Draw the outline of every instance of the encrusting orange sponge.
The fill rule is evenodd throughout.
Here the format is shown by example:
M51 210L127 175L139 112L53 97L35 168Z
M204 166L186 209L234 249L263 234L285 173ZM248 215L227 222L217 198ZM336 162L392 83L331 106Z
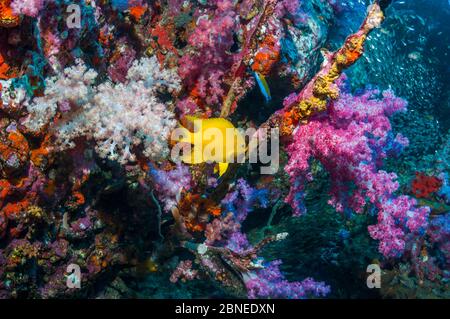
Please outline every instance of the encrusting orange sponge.
M11 2L11 0L0 0L0 27L15 27L19 25L21 20L20 16L15 14L10 6Z

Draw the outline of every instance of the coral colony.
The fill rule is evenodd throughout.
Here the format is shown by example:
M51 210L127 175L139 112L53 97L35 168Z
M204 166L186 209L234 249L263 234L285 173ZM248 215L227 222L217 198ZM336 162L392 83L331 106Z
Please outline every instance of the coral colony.
M422 90L415 82L414 70L429 70L428 84L436 67L437 48L429 60L419 41L422 36L428 47L438 46L431 36L440 30L418 29L428 23L410 10L420 10L420 0L416 6L393 1L362 0L0 0L0 298L379 298L450 297L450 166L448 120L450 95L445 84L434 72L433 82ZM371 289L366 285L368 265L377 265L381 269L381 289ZM435 2L449 13L446 1ZM393 44L410 46L399 51ZM405 40L411 31L415 40ZM412 74L399 80L399 74Z

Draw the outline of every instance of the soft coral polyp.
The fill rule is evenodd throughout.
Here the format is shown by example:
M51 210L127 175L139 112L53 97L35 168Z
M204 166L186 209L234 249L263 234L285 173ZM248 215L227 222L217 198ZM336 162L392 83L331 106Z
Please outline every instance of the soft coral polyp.
M416 176L411 185L414 196L418 198L429 198L433 193L437 192L441 188L443 183L442 180L437 177L433 176L428 176L420 172L416 172Z

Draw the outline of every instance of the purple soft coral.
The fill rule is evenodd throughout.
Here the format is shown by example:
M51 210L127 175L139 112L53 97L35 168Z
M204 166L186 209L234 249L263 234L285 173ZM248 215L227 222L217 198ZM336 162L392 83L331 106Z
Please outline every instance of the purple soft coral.
M252 211L256 205L265 208L268 204L268 198L267 200L268 191L264 189L257 189L250 187L246 181L242 178L237 181L235 190L226 195L226 197L222 200L222 204L226 211L234 213L235 216L238 221L241 222L246 219L248 212Z
M190 189L192 182L190 173L188 167L181 164L178 164L176 168L169 171L159 170L155 168L151 168L149 172L154 184L155 189L164 205L164 210L169 213L173 207L177 205L182 191Z
M299 299L303 298L324 296L329 293L330 288L321 282L317 282L310 278L305 279L301 282L291 282L287 281L279 268L281 261L276 260L265 264L263 258L257 258L258 251L265 245L270 242L284 239L288 233L279 234L274 237L265 239L254 246L250 244L246 236L241 230L241 224L246 218L248 214L257 203L261 206L266 207L268 203L267 195L267 190L263 189L254 189L243 179L239 179L233 192L228 193L222 203L228 214L224 217L215 219L212 223L208 224L206 234L206 245L223 245L227 250L231 250L236 256L252 256L252 269L243 273L243 277L249 298L284 298Z
M246 280L246 286L248 290L249 298L253 299L258 298L279 298L300 299L304 299L311 296L315 297L326 296L330 291L330 287L321 282L316 282L311 278L307 278L300 282L290 282L285 279L279 267L282 263L280 260L275 260L270 263L263 269L257 271Z

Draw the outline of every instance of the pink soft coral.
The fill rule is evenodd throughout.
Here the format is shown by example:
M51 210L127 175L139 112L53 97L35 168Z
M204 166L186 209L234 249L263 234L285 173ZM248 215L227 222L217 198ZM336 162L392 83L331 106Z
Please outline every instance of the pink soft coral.
M233 45L233 33L238 30L239 25L233 2L228 0L217 0L207 3L211 8L207 14L197 15L197 26L189 37L188 42L195 53L184 55L179 62L179 73L190 90L195 90L194 95L202 101L210 105L216 105L221 103L225 92L223 88L223 83L225 74L231 67L234 61L233 54L227 54ZM188 97L189 102L182 100L178 106L183 112L189 113L190 107L186 110L182 107L192 102L192 97Z
M369 227L369 232L374 239L380 240L380 252L389 257L400 255L404 250L406 233L418 233L426 227L429 208L415 208L416 201L406 196L394 197L394 193L398 188L396 173L388 173L379 169L384 159L390 154L397 153L408 144L408 140L399 134L393 137L389 118L393 113L406 110L406 101L396 98L391 91L380 92L376 90L370 90L358 97L344 92L339 99L330 105L329 112L312 119L309 123L298 127L293 137L293 143L288 146L287 150L290 156L289 162L285 169L290 176L292 187L286 200L291 204L297 216L305 210L303 204L304 182L312 179L309 160L314 157L326 168L330 175L332 184L330 204L339 212L349 208L361 214L368 200L378 209L378 224Z
M44 0L13 0L12 4L11 2L11 7L16 14L21 14L26 15L32 17L37 17L37 16L44 5Z
M188 260L184 261L180 261L180 262L170 277L170 281L173 283L179 282L177 281L180 280L183 282L189 281L198 278L198 271L192 269L192 262L191 260Z

